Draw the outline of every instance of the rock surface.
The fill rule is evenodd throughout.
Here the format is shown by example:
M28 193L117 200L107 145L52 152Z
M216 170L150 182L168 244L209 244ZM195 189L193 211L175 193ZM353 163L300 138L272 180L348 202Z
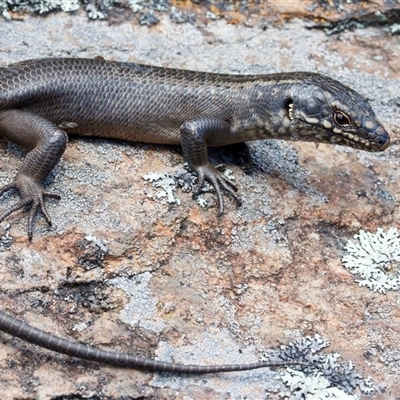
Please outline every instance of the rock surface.
M367 97L392 137L392 146L381 155L332 146L273 141L251 145L255 163L254 171L248 176L236 165L229 165L240 188L244 205L239 209L227 198L225 216L217 218L213 193L204 194L208 206L203 209L185 192L175 187L176 177L190 180L183 167L182 154L178 149L158 146L72 138L62 160L46 182L51 189L59 192L63 200L47 202L54 226L50 229L39 215L32 244L26 238L26 213L17 213L2 224L0 271L2 278L0 290L1 308L47 331L104 348L128 352L169 361L207 364L256 361L263 351L315 333L331 343L326 351L339 353L344 361L352 361L360 375L372 378L376 391L365 399L399 399L398 375L400 368L400 292L383 295L358 286L354 277L341 264L345 243L361 230L400 228L399 217L400 40L383 29L373 27L327 36L320 30L307 30L304 23L296 19L279 27L251 28L219 21L205 25L175 24L163 16L159 24L149 29L128 21L114 25L104 21L89 22L84 14L58 14L0 23L0 65L30 58L47 57L103 57L109 59L216 72L252 74L300 70L319 71L342 81ZM99 398L104 399L150 398L165 399L279 398L287 391L277 371L259 371L194 377L163 375L114 368L72 359L24 343L0 333L0 391L3 399ZM21 152L4 141L0 142L0 184L9 183L21 164ZM18 199L16 195L1 197L1 208Z

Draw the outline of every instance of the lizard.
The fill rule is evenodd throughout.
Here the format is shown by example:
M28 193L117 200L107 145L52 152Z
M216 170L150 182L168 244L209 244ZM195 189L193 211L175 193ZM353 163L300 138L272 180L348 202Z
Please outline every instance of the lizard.
M13 182L0 189L0 196L11 189L17 189L23 198L0 214L0 222L12 213L22 208L30 207L28 218L28 239L32 239L35 214L40 210L50 226L51 220L45 206L45 197L60 199L58 194L43 189L42 181L57 163L66 148L68 135L81 135L160 144L181 145L189 167L197 173L198 181L194 196L198 195L207 179L214 186L218 203L218 214L222 215L224 208L223 191L227 192L240 205L241 201L236 192L237 188L209 162L207 147L227 145L262 139L297 140L344 145L369 151L383 151L390 145L390 136L377 119L369 103L361 95L338 81L317 73L307 72L280 73L261 75L232 75L191 71L96 59L50 58L25 61L0 68L0 135L29 151Z
M30 60L0 68L0 135L29 151L13 182L0 189L0 196L11 189L18 189L23 199L0 214L0 222L12 213L27 206L31 207L28 216L28 239L32 239L35 214L40 210L51 226L51 220L45 206L45 197L61 198L58 194L43 189L42 181L58 162L67 145L68 135L82 135L161 144L181 145L188 164L198 175L198 184L193 196L198 195L207 179L214 186L218 203L218 214L222 215L224 209L223 190L241 204L235 188L209 161L207 146L220 146L262 139L300 140L318 143L332 143L369 151L383 151L390 145L390 137L376 117L369 103L360 94L336 80L320 74L311 72L280 73L263 75L228 75L166 68L98 59L55 58ZM300 361L264 362L234 365L194 366L166 363L134 356L99 350L46 333L0 311L0 329L22 339L59 352L90 360L157 371L188 373L205 373L242 370L304 363Z

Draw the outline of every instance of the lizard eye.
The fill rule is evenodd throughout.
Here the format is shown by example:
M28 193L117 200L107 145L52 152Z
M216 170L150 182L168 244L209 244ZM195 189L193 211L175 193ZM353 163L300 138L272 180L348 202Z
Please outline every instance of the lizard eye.
M350 125L350 118L344 113L340 111L335 111L333 115L333 118L336 124L340 126Z

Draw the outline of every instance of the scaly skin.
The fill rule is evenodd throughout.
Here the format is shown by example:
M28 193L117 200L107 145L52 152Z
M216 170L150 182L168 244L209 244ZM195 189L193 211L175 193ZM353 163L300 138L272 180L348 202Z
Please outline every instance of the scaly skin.
M248 364L200 365L185 365L165 362L143 358L129 354L105 351L55 336L33 327L28 324L0 311L0 330L26 341L57 352L82 359L128 368L133 368L158 372L169 372L183 374L200 374L239 371L258 369L268 367L272 368L296 365L309 365L300 361L267 361Z
M39 207L50 224L43 197L58 195L42 191L42 181L58 161L66 147L67 135L85 135L142 142L182 145L185 156L191 168L199 175L197 195L206 179L215 186L219 204L219 214L223 214L223 199L221 187L240 203L234 189L208 161L207 146L219 146L260 139L274 138L340 144L370 151L386 150L390 142L389 135L380 124L367 101L356 92L337 81L318 74L305 72L252 76L224 75L163 68L100 60L74 59L43 59L23 62L0 69L0 134L30 151L13 183L0 190L0 195L12 188L18 188L23 199L0 215L0 221L13 212L27 205L32 204L28 222L28 237L32 239L34 215Z
M390 145L389 135L377 120L368 102L357 93L339 82L318 74L305 72L251 76L223 75L163 68L99 60L71 59L45 59L22 62L0 69L0 134L5 138L25 148L29 151L14 181L0 190L0 195L12 188L18 188L23 199L0 215L0 221L16 210L31 205L28 222L28 238L32 239L34 215L39 208L49 223L50 219L44 204L44 197L59 197L43 190L42 181L55 165L65 150L68 135L85 135L152 143L181 144L187 161L199 177L198 193L206 179L215 186L219 204L219 214L223 212L222 188L239 202L234 189L208 161L207 146L220 146L253 140L273 138L339 144L369 151L382 151ZM242 370L297 363L258 363L247 365L203 366L183 366L138 358L130 355L106 352L58 338L30 326L0 311L0 329L22 339L56 351L85 359L152 370L186 373L201 373Z

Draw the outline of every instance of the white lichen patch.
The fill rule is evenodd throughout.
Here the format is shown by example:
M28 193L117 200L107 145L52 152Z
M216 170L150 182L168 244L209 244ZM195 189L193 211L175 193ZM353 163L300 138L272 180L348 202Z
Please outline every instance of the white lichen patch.
M180 204L180 198L175 197L175 193L177 186L176 180L169 174L163 173L149 173L145 175L144 174L143 179L151 182L155 188L159 189L153 197L157 199L165 199L167 203L172 204Z
M78 10L80 6L80 0L37 0L33 1L19 0L0 0L0 12L4 18L9 19L13 18L12 12L25 11L35 12L41 14L47 13L54 10L61 10L65 12L74 12Z
M181 200L176 195L177 188L179 188L184 192L194 192L197 188L197 176L188 166L186 162L185 165L186 170L182 169L177 170L176 174L172 175L165 173L152 172L142 176L143 179L152 183L152 186L159 190L153 194L149 194L148 197L154 199L159 200L163 203L174 204L181 205ZM201 194L196 196L196 200L199 205L204 208L208 205L207 199ZM205 181L201 189L201 193L205 193L214 191L213 186L207 181ZM231 170L224 169L223 173L226 178L232 181L236 180Z
M355 368L353 362L349 361L341 361L341 356L337 353L322 353L322 350L329 346L329 342L318 335L312 336L306 336L299 339L286 345L281 345L279 350L269 350L265 355L267 360L272 361L301 361L307 364L296 369L286 369L286 373L281 374L282 381L288 389L283 393L283 397L291 400L302 399L311 399L315 400L324 399L357 399L363 394L370 394L375 390L373 381L369 378L364 378Z
M133 326L137 326L156 332L161 332L166 326L163 320L158 317L158 311L157 307L158 299L152 292L149 286L152 276L151 272L146 272L130 278L124 277L118 277L108 280L109 284L121 289L129 296L129 301L121 312L120 315L120 319L125 323Z
M357 398L352 395L346 393L335 386L319 372L313 375L307 375L301 371L294 370L290 368L286 368L286 370L281 373L281 379L290 390L290 393L285 393L285 395L292 400L303 400L301 399L316 400L332 399L343 400L354 400Z
M231 181L234 182L236 181L236 179L234 175L232 170L225 168L224 167L223 175Z
M143 8L143 6L144 0L127 0L127 2L129 6L134 13L136 13L142 10Z
M350 272L363 278L356 281L360 286L366 286L374 291L383 294L390 290L400 290L400 237L397 229L391 227L388 231L378 228L376 233L371 233L360 230L359 234L355 235L355 241L348 241L345 246L346 253L342 259L344 267L350 270Z

